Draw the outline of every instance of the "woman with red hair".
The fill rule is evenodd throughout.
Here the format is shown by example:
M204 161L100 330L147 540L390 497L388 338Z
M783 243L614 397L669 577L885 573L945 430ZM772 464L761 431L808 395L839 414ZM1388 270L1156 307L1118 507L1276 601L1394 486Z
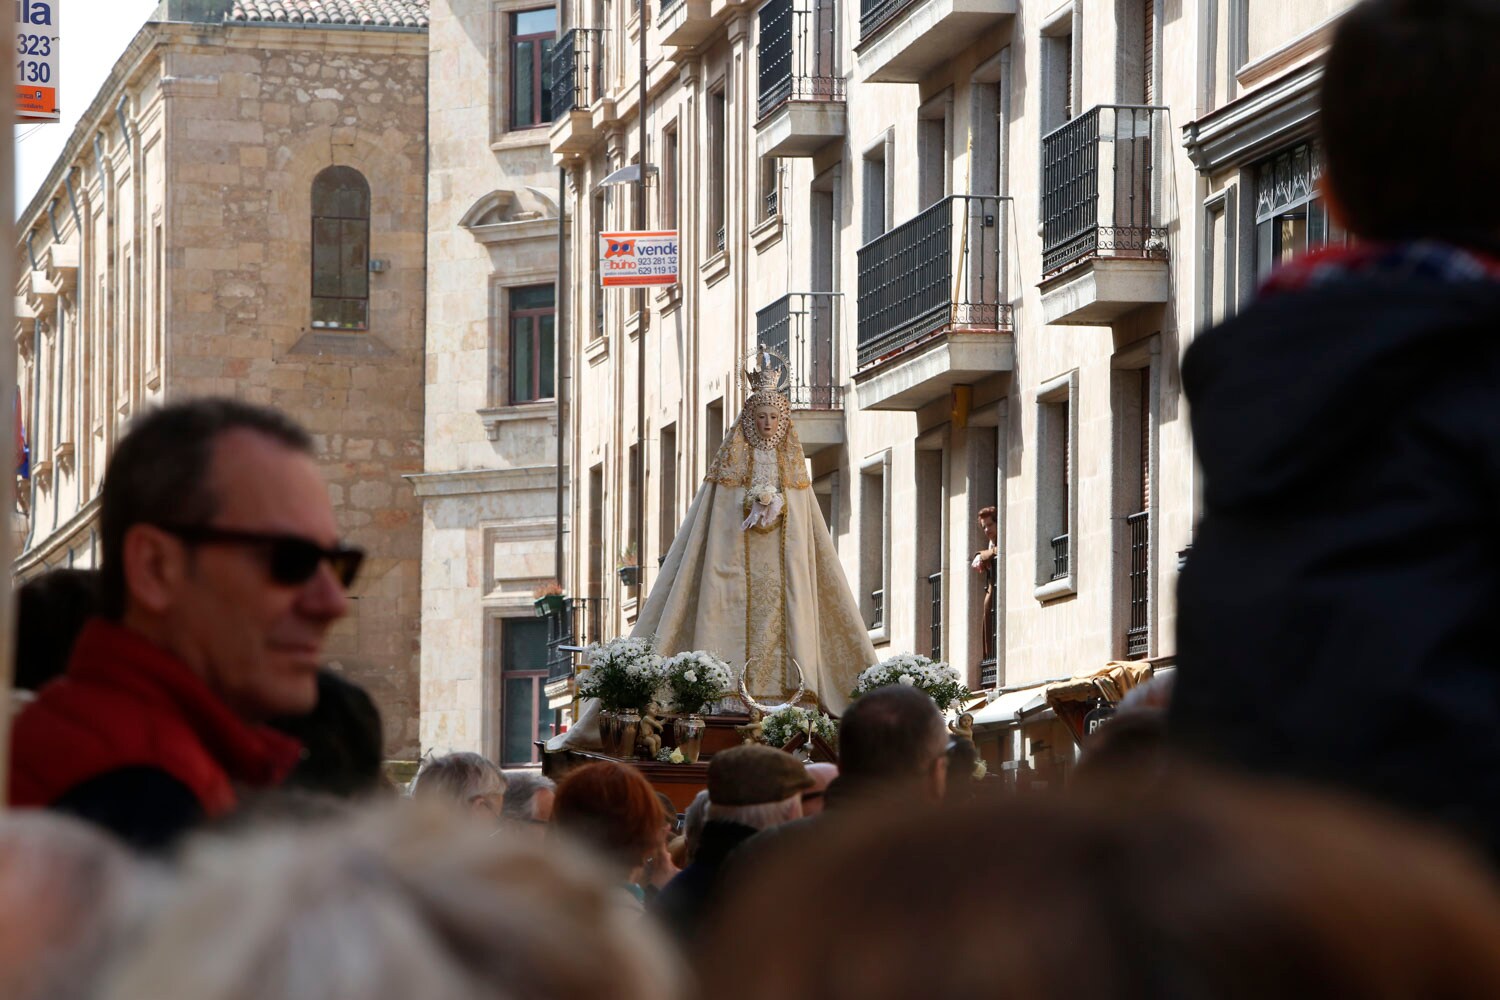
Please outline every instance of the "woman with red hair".
M627 906L642 911L644 894L637 884L646 860L657 851L664 834L661 806L649 782L634 768L614 762L602 761L582 766L569 773L557 787L551 828L591 848L619 873Z

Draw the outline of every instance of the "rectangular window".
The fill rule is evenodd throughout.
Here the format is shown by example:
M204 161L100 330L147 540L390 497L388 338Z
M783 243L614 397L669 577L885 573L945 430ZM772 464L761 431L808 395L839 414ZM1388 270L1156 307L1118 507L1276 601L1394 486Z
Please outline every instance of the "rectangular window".
M531 765L539 760L534 742L552 736L553 714L543 690L547 679L547 621L542 619L504 619L501 623L502 652L501 657L502 689L501 764L505 767Z
M889 636L887 630L889 543L889 453L883 453L862 466L860 480L860 607L873 641L883 641Z
M918 192L918 209L924 209L949 195L949 112L951 104L951 94L944 94L926 104L920 111L917 124Z
M643 500L641 492L642 470L639 462L640 450L638 444L631 444L627 453L625 474L627 501L625 509L627 523L622 534L627 540L620 555L620 565L642 565L643 548L640 535L640 515ZM629 588L632 593L637 592L640 575L639 570L636 579L638 583Z
M833 472L814 481L812 487L819 511L831 536L837 545L838 532L837 525L839 498L839 472Z
M863 160L863 242L868 243L884 233L889 225L886 149L888 142L881 142L865 153Z
M154 308L151 357L150 366L154 369L159 369L164 350L164 335L166 308L164 248L163 227L159 222L154 229Z
M704 429L704 464L705 474L715 459L724 440L724 407L722 398L711 401L706 407Z
M1344 245L1348 240L1346 234L1329 216L1318 188L1321 171L1320 151L1311 144L1302 144L1265 161L1256 170L1256 285L1278 267L1307 252L1331 245Z
M509 402L515 404L554 398L554 356L555 292L552 283L512 289L509 294Z
M1153 391L1153 370L1149 362L1142 367L1116 368L1112 373L1115 455L1113 522L1115 526L1113 587L1116 628L1116 655L1135 660L1151 655L1151 599L1152 461L1154 442Z
M760 166L759 173L761 220L768 220L778 216L780 209L780 181L779 159L775 157L762 157L759 162Z
M678 527L677 506L677 474L678 460L676 423L665 425L661 432L659 447L659 504L658 555L664 559L674 539Z
M548 8L511 13L509 21L509 42L510 64L509 84L510 106L510 127L515 130L550 124L552 55L556 31L556 8Z
M1077 371L1046 383L1038 393L1037 493L1037 598L1047 600L1076 592L1077 547L1074 528L1076 519L1076 471Z
M708 108L709 163L707 192L708 198L707 220L710 255L724 251L726 247L727 173L728 144L725 87L721 86L709 94Z
M676 229L678 220L679 134L675 120L663 133L663 149L661 170L660 207L659 211L662 229Z
M1073 49L1073 20L1071 10L1043 28L1041 43L1042 110L1042 134L1047 134L1069 121L1076 115Z
M607 201L605 193L601 191L595 193L591 200L593 236L587 256L592 271L591 292L594 305L594 323L590 335L590 340L597 340L605 335L605 294L600 282L598 246L600 235L607 227L606 218Z
M600 463L590 468L588 483L588 516L587 593L591 608L598 608L604 593L605 553L604 546L604 467ZM598 634L596 630L590 634Z
M1003 455L999 452L1001 436L998 426L976 426L971 420L968 437L969 519L963 527L971 540L966 547L968 563L954 570L950 593L958 593L960 572L967 578L970 598L969 637L970 662L978 662L972 683L977 687L990 688L1000 684L999 641L1000 609L1004 604L1003 550L1005 543L1002 529L1003 509L999 493Z
M945 526L944 451L919 444L915 454L916 566L916 649L936 660L943 657L944 598L943 561Z

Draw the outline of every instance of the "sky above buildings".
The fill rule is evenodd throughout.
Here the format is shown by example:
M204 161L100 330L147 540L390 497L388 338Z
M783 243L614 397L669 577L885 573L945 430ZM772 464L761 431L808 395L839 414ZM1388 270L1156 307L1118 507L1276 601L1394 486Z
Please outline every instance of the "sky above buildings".
M23 210L47 175L83 112L87 109L121 53L156 6L159 0L61 0L61 68L61 122L14 127L16 158L15 188L16 212Z

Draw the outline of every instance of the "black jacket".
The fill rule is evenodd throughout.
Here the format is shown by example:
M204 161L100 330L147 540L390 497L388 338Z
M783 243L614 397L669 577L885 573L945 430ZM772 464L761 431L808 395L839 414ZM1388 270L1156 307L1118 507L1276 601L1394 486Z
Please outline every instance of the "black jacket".
M682 945L691 944L701 929L711 910L719 901L719 892L731 857L743 843L756 835L756 829L741 824L721 821L708 821L704 826L697 851L692 862L674 877L652 901L651 909Z
M1179 587L1179 672L1170 716L1178 745L1257 771L1334 782L1466 828L1494 846L1500 845L1500 444L1500 284L1351 275L1335 285L1272 296L1198 339L1184 358L1183 379L1203 475L1205 509Z

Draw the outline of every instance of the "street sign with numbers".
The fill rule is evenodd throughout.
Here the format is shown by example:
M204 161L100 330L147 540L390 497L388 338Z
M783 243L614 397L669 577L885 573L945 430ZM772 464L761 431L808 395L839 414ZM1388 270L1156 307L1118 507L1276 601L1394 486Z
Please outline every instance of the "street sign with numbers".
M16 94L16 119L17 123L58 121L59 19L60 0L15 0L16 56L15 72Z

